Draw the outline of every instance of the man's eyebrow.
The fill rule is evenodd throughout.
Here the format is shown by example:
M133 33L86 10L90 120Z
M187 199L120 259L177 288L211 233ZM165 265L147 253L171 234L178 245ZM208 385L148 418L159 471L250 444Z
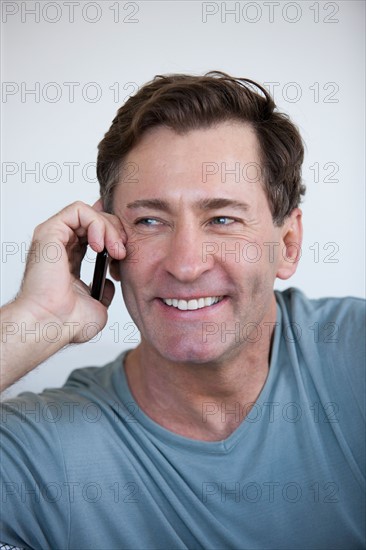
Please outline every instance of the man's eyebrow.
M246 203L231 199L223 198L208 198L206 199L202 199L198 201L197 206L200 210L205 210L203 211L218 209L222 208L229 207L240 210L247 211L250 209L250 206Z
M194 205L195 209L206 211L229 207L239 210L246 211L250 210L250 206L246 203L231 199L223 198L205 198L197 201ZM172 210L167 201L160 199L139 199L127 204L127 208L130 209L147 208L159 210L171 213Z
M171 209L166 201L162 199L139 199L134 201L127 204L127 208L129 209L148 208L165 211L169 212L172 210Z

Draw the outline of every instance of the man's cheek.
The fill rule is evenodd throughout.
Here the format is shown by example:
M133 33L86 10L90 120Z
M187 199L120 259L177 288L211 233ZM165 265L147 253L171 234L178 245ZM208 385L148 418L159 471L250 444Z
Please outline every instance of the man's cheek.
M135 264L141 261L141 248L142 250L141 244L136 240L129 240L126 244L126 256L124 260L123 261L123 265L126 264Z

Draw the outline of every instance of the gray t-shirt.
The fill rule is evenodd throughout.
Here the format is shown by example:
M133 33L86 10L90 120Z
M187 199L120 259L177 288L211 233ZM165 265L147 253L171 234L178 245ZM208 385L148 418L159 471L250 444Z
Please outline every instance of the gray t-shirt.
M124 353L103 367L89 367L75 370L61 389L45 389L39 396L26 391L2 406L1 509L2 517L0 541L33 549L261 549L359 549L365 547L365 437L364 301L357 298L309 300L298 290L292 288L284 292L276 291L277 319L268 377L256 402L245 419L226 440L211 442L195 440L178 435L160 426L139 409L128 387L123 368ZM236 409L226 410L220 403L203 403L203 416L237 414ZM244 402L237 407L251 407Z

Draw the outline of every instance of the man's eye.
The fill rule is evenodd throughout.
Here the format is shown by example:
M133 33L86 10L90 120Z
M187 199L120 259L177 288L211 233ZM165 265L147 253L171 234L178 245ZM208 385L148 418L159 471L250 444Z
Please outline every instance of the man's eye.
M232 218L224 216L219 216L221 217L216 217L211 220L211 223L215 225L230 225L236 221Z
M160 221L153 218L142 218L137 220L136 219L135 225L142 224L140 225L153 226L160 224L161 223Z

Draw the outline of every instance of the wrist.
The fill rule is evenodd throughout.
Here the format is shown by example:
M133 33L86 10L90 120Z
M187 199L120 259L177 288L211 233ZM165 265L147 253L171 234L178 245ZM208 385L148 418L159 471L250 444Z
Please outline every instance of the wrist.
M50 353L54 353L66 345L70 343L72 334L70 330L70 323L63 323L60 319L44 309L39 307L32 301L22 297L18 297L12 302L3 307L1 311L1 323L2 343L8 344L12 342L20 345L32 345L37 346L39 353L43 347L45 350L50 349Z

